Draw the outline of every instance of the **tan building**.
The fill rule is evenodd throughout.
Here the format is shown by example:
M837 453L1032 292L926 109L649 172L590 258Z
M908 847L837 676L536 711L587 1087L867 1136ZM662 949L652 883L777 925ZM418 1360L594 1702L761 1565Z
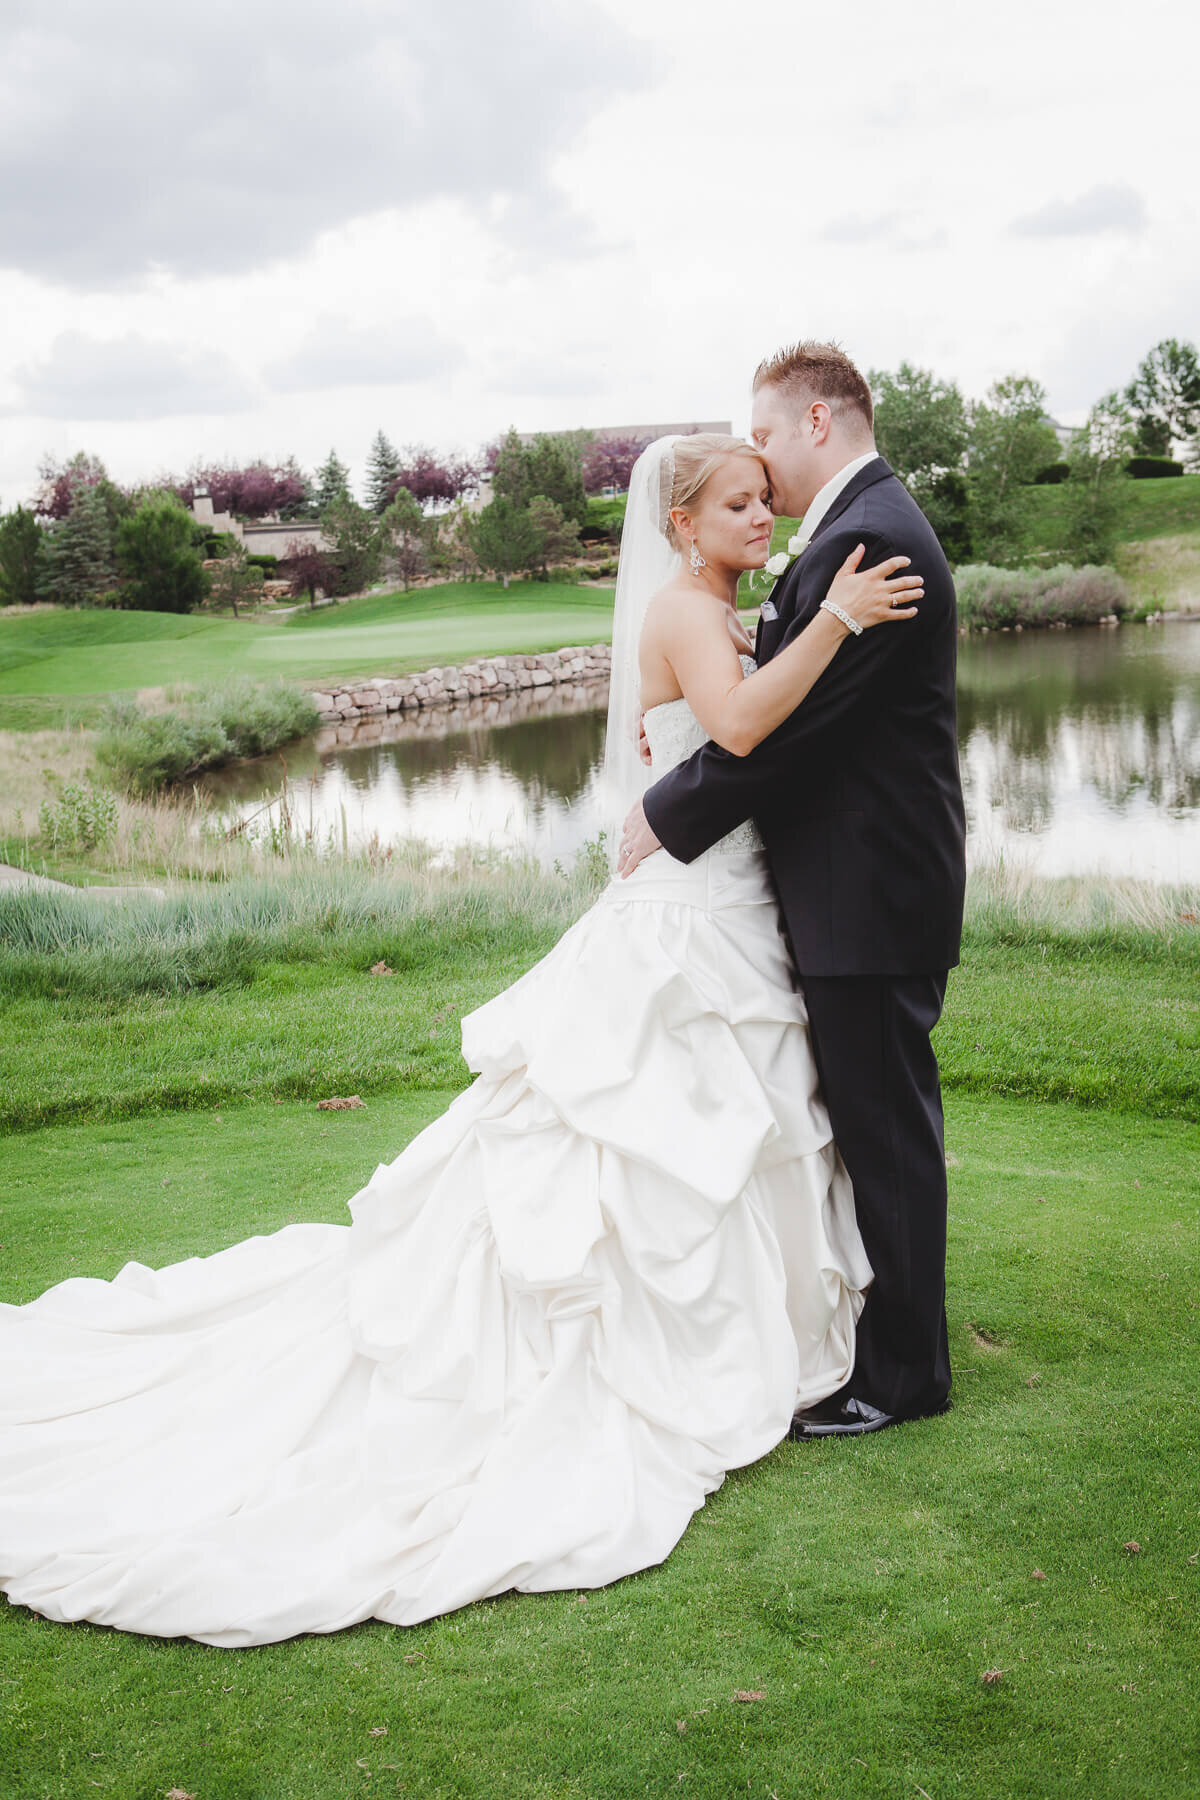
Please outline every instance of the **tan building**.
M194 519L211 531L234 536L250 554L268 554L283 558L293 543L325 550L333 548L317 522L297 521L281 521L269 517L244 524L228 512L215 513L211 497L206 489L196 489L191 508Z

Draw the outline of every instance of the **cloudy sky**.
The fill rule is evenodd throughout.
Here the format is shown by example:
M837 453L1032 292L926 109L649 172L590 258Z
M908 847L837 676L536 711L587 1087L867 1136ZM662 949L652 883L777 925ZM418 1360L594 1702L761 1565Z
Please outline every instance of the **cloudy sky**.
M326 0L210 0L202 8L155 0L4 0L0 31L0 505L28 498L42 454L95 450L125 482L185 468L194 457L322 459L332 445L359 476L373 432L469 452L498 431L723 416L746 428L749 374L760 355L799 336L834 336L867 368L915 360L977 394L1007 371L1040 377L1057 416L1072 422L1161 336L1200 337L1200 261L1193 122L1200 27L1192 0L1011 0L1003 7L952 0L756 0Z

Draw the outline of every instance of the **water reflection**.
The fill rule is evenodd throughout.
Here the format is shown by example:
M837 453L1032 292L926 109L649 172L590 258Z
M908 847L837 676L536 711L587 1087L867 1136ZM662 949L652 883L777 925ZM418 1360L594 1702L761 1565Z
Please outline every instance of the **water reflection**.
M959 688L960 741L972 860L991 860L999 853L1049 875L1097 870L1164 880L1200 880L1200 623L990 636L962 640ZM605 723L604 684L539 690L327 730L287 754L294 812L324 841L329 835L355 843L414 836L445 846L470 842L501 850L529 850L545 864L568 859L602 827L598 782ZM222 772L207 784L235 813L248 815L279 789L280 760L269 757Z
M1003 634L964 640L959 663L959 735L973 860L991 860L998 852L1049 875L1097 870L1169 881L1200 877L1200 625L1179 624L1044 634Z
M445 848L471 842L500 852L529 851L546 866L570 859L600 828L598 784L606 721L607 681L593 681L476 699L451 708L436 708L325 728L312 739L288 749L285 766L293 818L319 841L361 845L412 837ZM267 829L278 814L278 804L262 806L280 787L281 758L265 757L216 772L205 785L236 817L257 814L256 827Z

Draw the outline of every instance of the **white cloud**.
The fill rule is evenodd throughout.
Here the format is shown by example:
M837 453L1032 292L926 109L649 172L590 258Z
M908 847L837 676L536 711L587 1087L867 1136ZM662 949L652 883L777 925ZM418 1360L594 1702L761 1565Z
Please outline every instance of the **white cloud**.
M95 339L73 330L56 336L44 361L16 371L17 400L4 411L52 419L83 421L118 420L157 420L185 414L226 414L247 408L258 398L256 389L223 352L190 349L128 333L118 339Z
M1146 43L1179 35L1176 0L1096 0L1083 33L1076 12L1029 0L966 9L959 0L922 0L917 12L870 0L848 11L819 0L767 0L740 14L720 0L515 0L512 7L361 0L299 16L276 0L217 0L197 12L115 0L110 8L7 0L15 36L0 70L0 165L22 164L0 184L0 243L23 273L0 273L0 391L33 401L28 372L52 365L82 395L103 381L53 351L60 335L208 347L209 399L228 410L166 417L131 367L120 416L8 414L0 441L0 491L9 505L33 487L39 451L96 450L125 481L202 456L323 458L331 444L360 472L373 434L470 451L512 423L522 430L641 419L730 417L744 429L750 372L763 354L800 336L835 336L868 369L914 361L977 395L1010 371L1038 376L1061 417L1125 382L1157 338L1196 335L1200 250L1191 172L1192 65L1180 54L1155 65L1155 135L1116 129ZM1013 220L1081 221L1080 200L1092 207L1086 232L1013 231ZM175 271L111 284L168 254ZM74 37L95 78L63 63ZM244 376L215 381L217 353ZM1132 256L1138 196L1149 197ZM22 191L38 216L21 224ZM101 41L115 15L113 55Z
M190 274L242 269L302 252L322 230L351 218L444 196L546 195L546 164L615 81L635 77L621 33L601 30L590 0L559 6L516 0L497 8L463 0L349 0L301 9L277 0L211 0L203 7L164 7L156 0L57 0L53 8L11 0L0 24L0 253L6 263L76 284L119 283L159 266Z
M431 381L440 378L462 363L465 355L461 347L440 333L430 319L421 317L373 326L358 326L341 316L322 315L291 355L265 365L263 373L268 385L279 390L313 390L330 387L384 387Z
M1016 234L1030 236L1071 237L1109 232L1140 234L1147 225L1146 207L1141 195L1129 186L1100 184L1071 200L1055 200L1014 221L1012 229Z

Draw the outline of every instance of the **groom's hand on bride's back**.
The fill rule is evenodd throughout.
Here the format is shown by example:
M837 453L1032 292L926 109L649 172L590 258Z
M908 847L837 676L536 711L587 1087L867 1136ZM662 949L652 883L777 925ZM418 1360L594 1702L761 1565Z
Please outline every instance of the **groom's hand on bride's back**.
M641 713L639 720L638 750L641 761L648 766L652 764L652 755L645 727L645 714Z

